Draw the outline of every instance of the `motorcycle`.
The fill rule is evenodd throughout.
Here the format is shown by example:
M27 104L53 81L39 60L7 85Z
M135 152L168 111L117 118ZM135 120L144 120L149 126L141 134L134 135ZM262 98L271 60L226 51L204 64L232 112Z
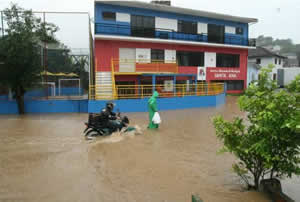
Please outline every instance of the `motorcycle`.
M90 113L89 115L88 122L84 123L86 127L84 131L84 136L88 139L92 139L93 137L102 136L108 136L112 134L114 132L118 131L118 129L112 130L108 128L107 128L106 124L104 124L99 115L100 114ZM123 118L120 113L119 111L117 114L118 120L117 118L116 123L120 124L121 131L124 127L126 129L122 131L125 133L128 132L135 130L136 129L132 127L128 127L129 121L128 117L124 116Z

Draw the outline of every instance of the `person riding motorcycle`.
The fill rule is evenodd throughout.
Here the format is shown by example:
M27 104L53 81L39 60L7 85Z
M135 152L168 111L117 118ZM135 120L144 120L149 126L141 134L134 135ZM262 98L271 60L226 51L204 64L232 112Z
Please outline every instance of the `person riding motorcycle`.
M110 102L108 102L107 104L106 102L106 107L103 109L101 111L99 116L100 120L104 127L108 128L111 134L112 133L117 131L121 131L122 128L127 127L128 123L129 125L129 120L126 116L121 119L123 120L120 120L120 116L113 112L114 107L114 103Z
M100 116L102 120L102 121L107 122L105 121L112 120L116 120L117 118L117 114L113 112L114 107L114 103L110 102L107 102L106 105L106 107L102 109L101 109L99 117Z

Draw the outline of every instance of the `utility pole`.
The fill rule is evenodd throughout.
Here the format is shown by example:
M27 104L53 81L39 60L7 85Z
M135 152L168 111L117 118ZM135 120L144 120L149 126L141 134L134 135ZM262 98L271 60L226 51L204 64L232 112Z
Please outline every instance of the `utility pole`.
M44 65L44 81L46 85L46 99L48 99L48 85L47 70L47 43L45 38L44 42L43 57L44 63L43 61ZM46 22L45 19L45 12L43 12L43 15L44 27ZM44 31L46 31L45 29Z

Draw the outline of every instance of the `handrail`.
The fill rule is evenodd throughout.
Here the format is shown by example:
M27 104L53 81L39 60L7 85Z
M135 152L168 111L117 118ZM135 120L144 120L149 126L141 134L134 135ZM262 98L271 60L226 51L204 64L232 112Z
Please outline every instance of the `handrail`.
M191 33L184 33L169 29L154 28L134 27L129 25L125 25L114 23L115 24L109 23L95 23L95 34L103 34L118 35L138 37L157 38L163 39L180 40L184 40L200 42L215 43L248 46L256 46L255 39L250 39L241 35L236 35L224 34L223 40L217 35L210 35L206 33L197 34ZM215 37L218 40L214 40Z
M116 90L115 85L115 75L114 66L114 62L112 58L111 65L111 75L112 81L113 95L113 99L117 98L116 97L116 93L115 88Z
M178 84L166 87L168 86L159 84L155 85L155 89L159 92L160 97L164 98L173 97L197 96L205 96L216 95L224 93L225 88L224 87L224 83L209 83L205 84ZM113 92L115 92L113 99L141 99L151 97L153 93L153 85L115 85ZM111 91L112 85L93 85L95 86L90 86L90 90L95 92L94 97L90 97L90 99L111 99ZM101 91L98 91L94 89L101 89Z

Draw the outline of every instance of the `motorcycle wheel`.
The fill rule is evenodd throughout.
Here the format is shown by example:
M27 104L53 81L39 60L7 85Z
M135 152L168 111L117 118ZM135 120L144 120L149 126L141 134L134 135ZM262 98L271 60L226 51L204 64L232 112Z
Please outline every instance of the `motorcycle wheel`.
M87 140L88 139L92 139L97 136L101 136L101 135L98 131L94 130L91 130L87 132L85 136Z

